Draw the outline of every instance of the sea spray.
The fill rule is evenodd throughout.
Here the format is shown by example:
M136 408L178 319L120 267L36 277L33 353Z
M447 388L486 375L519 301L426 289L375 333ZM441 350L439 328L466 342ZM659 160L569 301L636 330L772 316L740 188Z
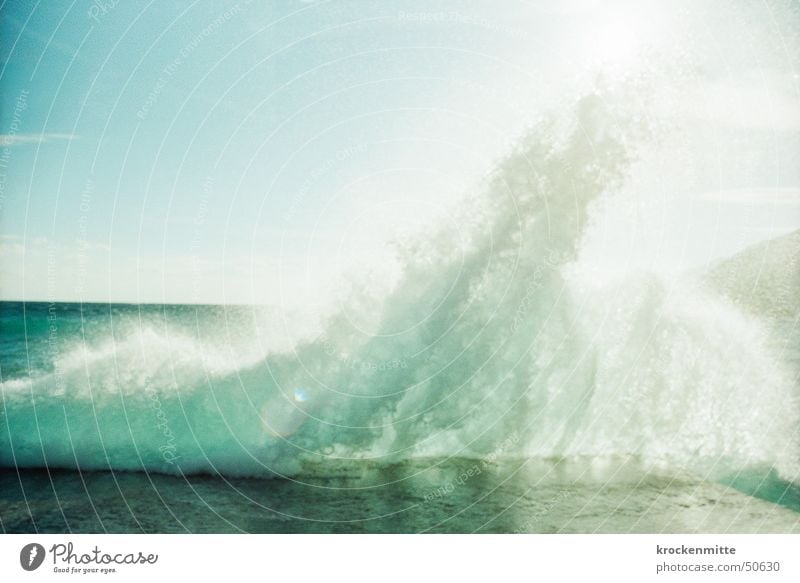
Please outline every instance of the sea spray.
M497 167L481 195L466 201L458 217L459 229L434 229L400 248L398 281L388 293L354 295L342 310L328 314L319 333L280 346L262 347L244 325L197 337L152 318L87 346L78 339L58 360L56 371L2 384L4 415L0 429L0 462L4 465L297 477L360 461L386 462L435 456L494 459L501 457L630 456L707 476L743 467L773 467L791 480L797 473L797 408L790 375L770 352L758 323L725 300L682 280L666 282L652 276L632 277L604 289L587 277L576 260L594 200L613 195L625 179L648 130L630 110L638 102L621 90L592 93L537 125ZM353 323L350 313L363 313L371 329ZM183 315L191 323L197 312Z

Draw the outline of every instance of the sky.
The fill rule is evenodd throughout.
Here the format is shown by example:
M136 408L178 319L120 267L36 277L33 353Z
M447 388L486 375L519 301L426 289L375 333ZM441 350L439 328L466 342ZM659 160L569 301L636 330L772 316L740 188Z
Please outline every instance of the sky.
M330 294L342 274L383 261L392 238L434 227L472 189L543 111L575 96L599 75L619 76L646 66L647 50L691 61L695 77L663 102L692 132L668 139L658 172L644 164L632 186L648 196L621 196L598 211L600 225L588 234L585 256L612 269L659 265L670 271L704 265L753 243L800 227L800 130L798 12L791 2L696 3L618 2L488 2L195 1L175 2L92 1L46 2L19 0L0 4L0 140L0 300L303 304L313 297ZM642 244L631 245L631 232L653 234ZM687 176L687 155L695 173Z

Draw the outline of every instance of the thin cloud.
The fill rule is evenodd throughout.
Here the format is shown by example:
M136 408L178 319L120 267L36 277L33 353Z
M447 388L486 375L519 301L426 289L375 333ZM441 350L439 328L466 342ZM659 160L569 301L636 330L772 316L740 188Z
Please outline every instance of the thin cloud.
M44 133L42 134L0 134L0 144L4 147L11 147L30 144L38 144L56 141L73 140L79 137L73 134L55 133Z
M736 189L712 192L708 192L701 194L701 198L705 200L727 203L731 204L748 205L760 204L765 205L786 205L793 206L800 205L800 188L785 187L787 188L760 188Z
M762 130L777 132L795 132L800 130L800 102L780 77L759 81L755 75L742 75L742 80L737 84L722 82L709 83L690 95L685 104L686 111L690 116L725 126L739 129Z

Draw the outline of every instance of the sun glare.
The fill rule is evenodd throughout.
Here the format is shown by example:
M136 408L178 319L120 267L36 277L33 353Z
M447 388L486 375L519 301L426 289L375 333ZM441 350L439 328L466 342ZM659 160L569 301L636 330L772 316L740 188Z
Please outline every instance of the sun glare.
M604 62L615 63L627 62L633 59L640 45L639 36L637 31L631 22L619 21L614 21L602 28L597 36L596 52L596 56Z
M617 69L629 67L640 57L646 45L652 42L654 33L649 18L644 18L635 13L616 14L605 20L600 20L594 28L593 33L588 35L587 47L590 59L605 69Z

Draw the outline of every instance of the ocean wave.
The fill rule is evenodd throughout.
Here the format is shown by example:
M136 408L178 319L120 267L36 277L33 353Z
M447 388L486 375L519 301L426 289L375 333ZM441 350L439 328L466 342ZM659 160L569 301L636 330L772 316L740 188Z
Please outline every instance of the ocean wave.
M431 457L515 457L628 456L716 477L744 467L774 468L789 481L798 478L798 408L791 370L773 354L763 324L690 277L667 280L644 275L601 286L582 274L576 257L592 202L618 188L648 131L629 114L630 101L611 94L590 94L568 110L539 124L495 170L482 195L465 203L457 232L435 231L401 247L402 274L391 292L379 296L363 294L326 318L320 332L277 349L261 347L255 338L238 337L219 342L145 323L123 336L87 346L76 340L55 358L53 370L40 377L3 382L0 427L0 465L153 471L180 474L199 472L301 478L347 460L393 461Z

